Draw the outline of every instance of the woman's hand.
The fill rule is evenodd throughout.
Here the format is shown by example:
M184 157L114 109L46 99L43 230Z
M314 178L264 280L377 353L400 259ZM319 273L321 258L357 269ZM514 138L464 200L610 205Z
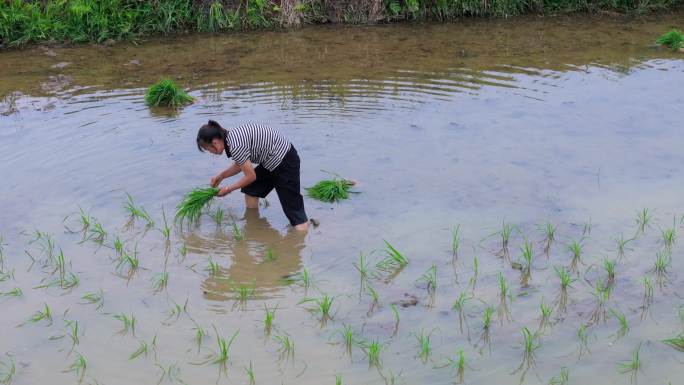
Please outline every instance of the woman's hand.
M211 187L217 187L221 182L224 179L221 173L211 178L210 183Z
M217 195L217 196L222 197L229 194L232 190L231 191L230 187L221 187L219 191Z

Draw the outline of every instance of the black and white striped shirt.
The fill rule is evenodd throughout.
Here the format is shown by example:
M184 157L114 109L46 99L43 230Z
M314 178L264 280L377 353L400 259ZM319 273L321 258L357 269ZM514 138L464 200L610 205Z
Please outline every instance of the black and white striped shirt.
M270 171L272 171L279 166L292 144L278 131L268 126L259 124L245 124L228 130L226 153L227 156L232 158L237 164L242 165L249 159L254 165L258 164Z

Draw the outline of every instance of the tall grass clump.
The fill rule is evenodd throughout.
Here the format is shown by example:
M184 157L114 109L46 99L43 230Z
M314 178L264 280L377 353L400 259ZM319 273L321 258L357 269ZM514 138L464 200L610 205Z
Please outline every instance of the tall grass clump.
M677 51L684 48L684 34L680 30L676 29L672 29L659 37L656 41L657 44L664 46L674 51Z
M175 220L178 224L186 221L190 224L197 223L203 209L219 192L219 188L208 187L210 188L195 188L186 194L176 208Z
M171 107L176 108L191 103L195 100L190 96L172 80L167 78L165 78L150 86L145 95L145 101L148 106L154 106Z
M335 178L320 181L311 187L306 188L307 195L311 198L330 203L340 201L349 198L350 190L352 186L354 186L355 182L347 179L336 176Z

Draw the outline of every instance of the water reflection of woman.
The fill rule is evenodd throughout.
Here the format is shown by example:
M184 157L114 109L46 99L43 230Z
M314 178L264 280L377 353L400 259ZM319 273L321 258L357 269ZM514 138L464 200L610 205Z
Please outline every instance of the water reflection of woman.
M243 239L235 240L230 229L219 230L210 238L204 238L201 245L188 245L200 247L210 254L228 252L230 259L230 266L221 269L220 273L209 277L204 281L202 288L207 298L214 300L223 300L234 297L231 289L237 285L254 285L256 289L256 295L263 296L276 291L283 286L283 277L299 270L301 265L301 251L304 246L305 233L291 228L283 235L271 226L265 218L261 217L259 211L254 209L246 209L244 216ZM228 250L220 250L221 246L228 245Z

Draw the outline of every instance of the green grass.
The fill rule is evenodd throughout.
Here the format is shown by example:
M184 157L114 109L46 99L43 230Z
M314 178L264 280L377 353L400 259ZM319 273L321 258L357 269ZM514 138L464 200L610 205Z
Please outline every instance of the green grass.
M103 244L107 237L107 233L99 222L94 221L90 228L87 231L87 236L84 240L91 240L99 244Z
M463 331L463 324L465 320L465 308L467 301L471 299L464 290L459 295L452 306L452 310L457 311L459 318L459 324L461 332Z
M189 224L197 223L204 207L218 194L219 190L218 188L209 187L207 188L195 188L185 194L182 200L177 204L175 218L176 223L183 223L185 220Z
M313 286L313 279L308 269L304 267L301 272L283 278L283 282L288 285L292 285L294 284L299 286L307 290Z
M578 339L579 343L579 357L581 358L583 352L591 353L588 344L588 337L589 337L586 324L582 323L578 329L577 334Z
M120 256L124 251L124 249L125 247L123 242L118 236L114 241L113 245L117 255Z
M215 334L216 332L217 340L218 352L215 358L211 363L220 365L224 367L227 365L230 355L230 348L235 339L239 333L239 330L234 333L231 338L227 340L223 337L221 337L218 331L214 325Z
M542 226L543 233L544 231L544 237L545 237L543 241L544 245L544 252L548 258L550 250L552 245L556 238L556 227L552 223L548 222Z
M390 306L395 322L394 333L395 335L398 330L398 328L400 320L400 316L396 305L395 304L391 304Z
M681 334L676 337L668 339L662 340L663 343L681 352L684 352L684 334Z
M676 227L672 227L674 228L669 228L662 230L661 231L663 242L666 248L667 248L671 249L675 242L677 237L676 231Z
M542 299L539 306L541 316L539 329L542 330L546 328L550 323L551 317L553 312L553 308L547 304L544 303L544 299L542 297Z
M0 297L19 297L23 295L23 292L21 288L16 287L6 292L0 292Z
M569 385L570 381L569 380L569 373L567 367L561 367L560 372L560 374L556 377L557 376L552 377L550 381L549 380L549 385Z
M170 241L171 231L171 227L168 222L164 207L162 204L162 210L163 226L160 230L166 241L168 242Z
M436 290L437 286L437 275L436 264L432 264L431 267L426 270L416 282L425 285L426 290L430 294L434 294Z
M370 263L366 261L365 256L362 251L359 254L359 258L358 262L353 263L354 266L359 273L362 284L367 281L369 277L371 272L370 267Z
M299 304L309 303L313 303L315 307L308 309L314 313L320 314L320 319L322 323L333 319L332 309L335 299L335 298L325 294L319 298L312 298L308 297L301 300Z
M637 225L638 229L639 232L644 233L647 227L650 227L650 223L652 218L652 214L649 208L644 208L637 212L637 216L635 221Z
M366 288L366 292L371 299L371 303L370 303L368 312L366 313L370 315L375 309L380 304L379 295L375 289L371 286L369 284Z
M139 347L134 352L129 355L129 360L133 360L141 356L147 356L148 352L148 344L144 341L139 341Z
M616 239L617 247L617 256L618 260L624 258L626 254L626 250L632 250L628 248L627 249L627 244L632 241L636 239L636 238L632 237L634 238L625 239L623 234L621 234L620 238Z
M242 230L237 224L235 220L233 220L231 225L232 229L232 231L233 239L237 241L244 239L244 234Z
M431 333L426 333L422 330L420 334L412 333L416 339L418 347L418 355L423 363L426 363L429 358L432 351L431 338Z
M616 338L618 339L626 335L629 330L629 326L628 321L624 313L623 313L618 310L614 309L610 309L609 313L618 320L619 325L619 329L616 333Z
M339 374L336 374L335 377L335 385L343 385L342 378L343 377Z
M351 350L353 346L357 340L354 332L352 326L348 324L344 324L342 330L335 333L338 334L342 337L343 343L346 349L347 353L351 355Z
M659 37L656 41L657 44L662 45L674 51L678 51L679 49L684 48L684 34L680 30L676 29L672 29Z
M152 288L154 292L159 292L163 290L168 286L169 278L169 272L165 271L155 275L152 279Z
M500 236L501 240L501 248L497 255L507 260L508 260L509 256L509 251L508 247L512 233L516 227L503 221L501 230L495 233Z
M256 290L256 284L257 283L253 282L250 284L231 285L231 290L234 296L235 300L244 305L248 300L254 297Z
M581 258L583 250L583 247L581 243L575 240L567 246L568 251L571 253L572 257L570 265L570 270L573 272L577 272L580 263L582 263Z
M72 343L72 349L77 345L80 343L80 336L81 334L78 321L72 320L65 320L65 325L68 330L68 335Z
M527 286L531 275L531 271L533 259L533 246L531 241L525 239L523 246L521 248L522 258L521 283L523 287Z
M378 367L378 368L382 366L381 355L382 350L384 350L384 345L380 344L378 340L373 340L369 342L365 341L360 343L361 348L363 349L367 357L368 362L370 367Z
M255 385L256 383L255 379L255 375L252 364L252 362L250 359L249 367L246 367L244 368L246 373L248 377L248 381L249 385Z
M197 353L199 353L202 347L202 344L204 340L207 335L207 331L200 326L199 324L195 323L195 327L192 329L195 331L194 338L195 343L197 347Z
M177 108L191 103L195 100L190 96L172 80L168 78L165 78L160 80L156 83L149 87L145 95L145 101L148 106L153 107L168 107Z
M329 179L320 181L314 185L305 189L308 197L321 201L329 203L338 202L349 198L350 190L355 183L353 181L338 177L333 178L335 179Z
M521 371L525 366L527 367L534 366L535 358L535 351L541 347L541 343L539 341L539 337L538 333L532 333L527 327L523 327L521 330L523 337L523 342L522 346L523 350L523 359L520 367Z
M210 276L216 276L220 273L221 269L220 265L216 262L215 262L211 256L208 259L208 264L206 268L205 267L205 271L208 271Z
M225 214L224 212L220 207L216 209L216 210L212 216L213 219L217 226L217 227L221 227L222 224L225 216Z
M490 330L491 326L491 322L493 319L494 308L490 306L489 306L484 309L482 316L482 329L485 330Z
M661 250L656 253L656 258L653 270L659 280L665 279L669 274L668 270L672 262L671 253L669 250Z
M452 229L452 241L451 243L452 253L455 258L458 254L459 249L461 241L460 228L460 224L459 224Z
M604 258L603 263L603 267L606 272L607 276L607 284L611 286L614 282L615 278L615 269L616 263L615 261Z
M269 247L268 247L264 255L263 260L265 262L271 262L276 260L278 258L277 257L273 248Z
M19 326L21 326L27 323L37 323L41 321L47 321L46 326L50 326L53 322L51 308L45 303L43 309L37 311L24 323Z
M117 260L117 264L116 268L122 275L129 279L137 272L140 267L140 263L136 249L132 254L132 255L126 252L122 253Z

